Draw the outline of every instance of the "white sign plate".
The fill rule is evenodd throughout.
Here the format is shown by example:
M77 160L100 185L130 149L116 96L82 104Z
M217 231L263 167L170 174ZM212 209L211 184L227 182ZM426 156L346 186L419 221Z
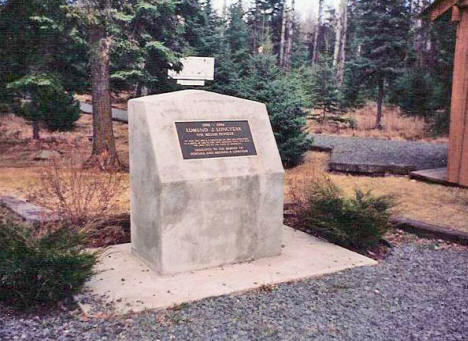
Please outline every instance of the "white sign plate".
M185 57L180 60L183 65L183 69L179 72L172 70L168 70L168 74L170 78L178 80L201 80L199 81L208 80L214 80L214 71L215 59L211 57Z

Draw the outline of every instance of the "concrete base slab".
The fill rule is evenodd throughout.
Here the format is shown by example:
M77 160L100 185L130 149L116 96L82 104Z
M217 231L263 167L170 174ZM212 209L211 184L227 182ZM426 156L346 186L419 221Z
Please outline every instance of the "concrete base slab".
M116 314L122 314L152 309L164 308L209 297L238 293L268 285L298 280L331 273L354 267L376 265L376 261L338 246L318 239L284 225L283 235L284 245L280 256L265 258L246 263L230 265L210 269L165 276L159 275L151 270L141 261L131 254L131 244L126 244L110 247L102 254L101 259L97 266L97 274L86 284L91 293L101 297L105 303L111 303Z

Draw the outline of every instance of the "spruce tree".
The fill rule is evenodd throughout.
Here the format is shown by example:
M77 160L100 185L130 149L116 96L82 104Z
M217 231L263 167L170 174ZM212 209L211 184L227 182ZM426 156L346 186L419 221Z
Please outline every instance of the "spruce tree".
M386 83L398 73L402 69L404 60L406 55L407 41L409 31L408 10L405 0L356 0L356 8L359 14L359 22L358 31L360 50L360 61L364 79L368 81L370 85L377 89L377 111L376 128L382 129L382 107L385 94L385 89Z
M288 77L276 66L276 57L272 53L272 44L267 42L262 44L263 52L251 57L248 63L248 68L247 75L240 80L238 88L238 95L245 98L261 102L266 104L275 137L282 160L285 167L293 167L302 161L304 153L310 148L311 141L306 131L306 114L303 110L304 100L300 83L294 77Z
M37 74L33 75L27 75L16 81L8 84L7 88L22 99L13 106L15 115L21 116L32 123L33 139L40 139L39 131L40 123L44 124L48 129L53 131L58 130L63 131L72 129L75 122L79 117L79 104L74 100L73 96L65 91L58 79L46 74Z
M321 111L322 115L321 119L324 120L328 114L336 114L340 111L339 94L336 84L336 80L333 68L328 60L315 64L305 76L307 80L306 91L309 96L310 103L313 108Z

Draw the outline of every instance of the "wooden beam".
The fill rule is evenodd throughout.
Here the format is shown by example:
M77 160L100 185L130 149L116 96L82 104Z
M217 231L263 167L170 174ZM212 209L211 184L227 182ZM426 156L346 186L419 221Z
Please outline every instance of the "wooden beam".
M459 184L463 186L468 186L468 6L466 6L466 1L460 1L459 5L460 9L460 22L458 23L452 89L452 97L450 126L449 149L448 168L447 177L448 181Z
M452 11L451 21L456 23L460 22L461 18L461 12L459 7L457 6L453 6Z
M437 0L425 10L423 11L423 15L429 15L430 20L433 21L435 20L444 14L460 1L458 0Z

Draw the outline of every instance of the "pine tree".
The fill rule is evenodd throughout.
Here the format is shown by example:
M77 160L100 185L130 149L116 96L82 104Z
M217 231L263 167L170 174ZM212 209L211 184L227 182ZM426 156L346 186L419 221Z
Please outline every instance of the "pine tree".
M20 101L14 105L14 113L22 117L31 122L33 131L33 139L40 139L39 129L42 122L49 130L69 130L74 127L74 123L79 117L79 105L74 99L72 95L66 92L58 80L46 74L36 74L34 75L27 75L16 81L8 84L8 88L22 98L29 98L25 101Z
M280 52L282 45L281 46L282 33L283 15L285 4L285 0L254 0L249 12L249 18L248 22L250 27L252 52L254 53L258 53L258 48L267 38L267 33L273 45L273 53L278 56L278 63L279 61Z
M86 77L87 69L86 44L76 33L73 26L67 18L63 6L68 2L64 0L32 0L26 1L6 0L0 2L0 58L1 62L0 79L0 100L7 100L11 98L6 88L8 83L18 80L27 75L33 75L39 73L53 74L54 78L68 91L79 91L85 89L88 83Z
M218 41L219 45L214 54L216 60L215 65L215 82L210 86L211 90L231 95L237 94L238 83L241 76L245 74L247 67L246 62L249 58L250 54L249 47L249 33L247 24L244 19L244 12L241 0L231 5L226 9L226 17L224 22L221 21L221 30Z
M284 73L276 66L276 58L272 53L272 44L267 40L262 43L263 48L261 53L250 58L248 66L248 74L240 80L238 87L238 95L245 98L261 102L266 104L273 130L282 160L285 167L292 167L301 162L304 154L309 149L311 141L305 129L306 125L305 113L303 109L304 102L301 85L294 77L285 77Z
M93 149L89 163L93 164L105 155L106 159L105 167L111 169L121 167L116 148L112 125L111 90L111 74L114 81L119 81L123 84L136 84L138 94L143 86L153 87L157 81L167 82L167 69L180 67L177 56L170 47L179 45L180 40L172 37L181 37L183 32L180 21L176 15L177 10L183 11L186 5L193 4L189 0L177 2L170 0L160 2L155 0L133 0L124 2L109 0L81 0L76 3L71 3L68 7L69 16L74 19L76 26L88 39L90 72L93 107ZM116 51L125 56L125 65L118 64L120 60L112 56Z
M225 38L229 46L231 52L232 58L235 63L243 63L247 59L249 55L248 42L248 28L246 23L244 20L244 12L241 1L237 1L237 2L231 5L228 10L228 25L225 34Z
M25 2L11 0L0 3L0 53L2 68L0 75L0 99L13 104L13 113L22 116L32 123L34 139L39 139L39 127L42 122L49 130L66 130L72 128L79 115L79 110L70 91L76 91L84 88L86 84L84 76L86 70L85 45L76 36L72 26L68 21L62 6L66 4L66 0L51 0L45 1L33 0Z
M409 32L408 11L405 0L357 0L356 5L360 16L358 29L361 48L361 63L364 78L377 88L377 111L376 128L382 129L382 107L385 94L385 84L401 70L406 53L408 33Z
M306 91L309 97L310 102L313 108L321 111L322 115L321 119L325 120L328 114L336 114L340 111L339 94L334 73L334 69L330 66L330 61L325 60L314 66L306 73L305 78L308 80L306 84Z

